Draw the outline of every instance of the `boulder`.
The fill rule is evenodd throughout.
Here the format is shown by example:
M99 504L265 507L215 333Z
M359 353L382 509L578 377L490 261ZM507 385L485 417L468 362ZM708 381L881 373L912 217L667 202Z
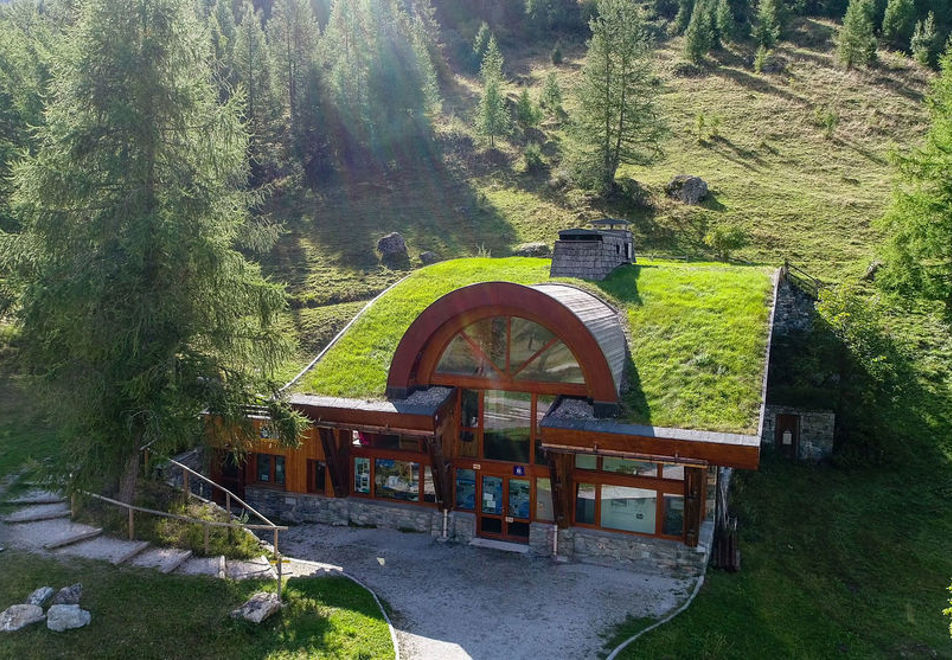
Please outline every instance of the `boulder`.
M25 602L28 604L35 605L41 607L45 607L47 603L53 596L57 592L51 587L47 586L43 586L32 592Z
M79 602L83 592L83 587L81 583L77 583L68 587L64 587L57 592L50 605L77 605Z
M91 620L91 616L90 612L82 609L77 604L61 604L59 605L52 605L47 612L47 627L51 630L58 632L83 627L89 624Z
M531 242L518 245L513 249L513 256L534 257L545 257L550 255L550 246L544 242Z
M392 232L380 238L377 242L377 249L385 260L390 259L406 258L407 250L406 243L402 235L397 232Z
M43 620L44 616L42 608L36 605L30 604L17 604L11 606L0 614L0 631L5 632L14 632L32 624Z
M242 619L257 624L265 620L280 610L282 606L280 599L276 593L266 592L257 592L246 602L242 606L231 612L231 618Z
M673 197L687 204L696 205L708 195L708 185L704 180L696 176L682 174L676 176L665 186L665 190L669 196Z
M420 260L423 265L430 265L438 262L442 260L440 256L436 253L432 251L426 251L420 254Z

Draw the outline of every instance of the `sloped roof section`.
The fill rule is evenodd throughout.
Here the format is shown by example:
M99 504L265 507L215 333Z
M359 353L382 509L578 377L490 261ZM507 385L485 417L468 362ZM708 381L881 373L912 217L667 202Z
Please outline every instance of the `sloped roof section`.
M547 295L571 311L589 330L601 349L611 369L616 389L620 390L623 380L625 363L627 355L626 337L623 331L618 311L592 293L571 285L558 283L541 283L530 287Z

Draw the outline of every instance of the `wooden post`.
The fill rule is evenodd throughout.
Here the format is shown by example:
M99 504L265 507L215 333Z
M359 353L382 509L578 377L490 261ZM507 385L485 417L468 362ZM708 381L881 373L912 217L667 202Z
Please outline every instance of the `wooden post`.
M210 529L207 524L203 525L204 531L204 553L208 557L210 544L209 543L209 535Z
M279 550L279 529L274 529L274 549L277 571L277 592L279 597L279 601L282 600L282 577L283 573L281 556Z
M75 517L77 510L77 496L74 492L70 497L70 517L73 518Z
M130 508L128 510L128 531L129 541L134 540L134 509Z
M148 449L144 449L144 476L148 479L149 471L150 453Z
M230 492L226 492L226 511L228 515L230 521L231 515L231 496Z

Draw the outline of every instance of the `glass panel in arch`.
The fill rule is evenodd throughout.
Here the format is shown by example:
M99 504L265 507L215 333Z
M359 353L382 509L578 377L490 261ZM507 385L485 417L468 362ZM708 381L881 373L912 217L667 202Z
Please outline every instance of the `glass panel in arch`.
M530 456L530 432L532 423L531 406L532 395L527 393L486 390L484 397L484 411L483 450L485 459L524 463L528 463Z
M585 383L581 368L572 353L563 342L558 341L533 360L520 372L514 377L518 381L533 381L571 383Z
M514 372L556 336L543 326L531 321L517 317L511 317L510 361L511 369Z
M496 317L489 319L483 319L467 326L464 330L466 334L500 370L504 371L506 367L507 323L507 317Z
M482 370L481 360L476 355L469 343L461 334L457 334L444 351L435 370L439 373L462 375L478 375Z
M644 489L603 484L601 488L601 527L650 534L654 534L656 530L656 517L657 491Z

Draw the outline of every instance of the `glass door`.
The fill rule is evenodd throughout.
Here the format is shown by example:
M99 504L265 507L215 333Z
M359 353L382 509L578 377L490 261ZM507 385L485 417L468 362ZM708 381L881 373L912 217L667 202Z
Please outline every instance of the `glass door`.
M482 475L479 480L480 490L477 528L480 536L486 536L527 543L529 535L531 504L531 482L527 479L518 479L495 475Z

